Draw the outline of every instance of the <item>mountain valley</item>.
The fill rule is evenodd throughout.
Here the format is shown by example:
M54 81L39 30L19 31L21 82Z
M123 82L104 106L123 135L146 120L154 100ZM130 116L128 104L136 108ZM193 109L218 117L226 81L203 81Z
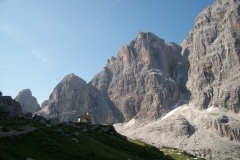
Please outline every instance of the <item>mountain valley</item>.
M46 118L46 122L38 124L32 128L42 128L41 134L51 136L50 132L64 126L75 132L88 128L87 140L92 136L99 141L97 134L101 128L110 128L105 138L110 137L114 139L113 135L121 139L121 134L129 138L133 141L143 141L145 145L150 144L152 148L177 148L198 157L211 160L226 159L238 160L240 156L240 58L240 0L216 0L212 5L205 8L196 18L192 29L180 45L173 42L167 43L162 39L150 32L139 32L135 39L120 48L116 56L108 59L106 66L88 83L73 73L65 76L55 87L47 100L42 103L40 108L29 89L22 90L13 102L10 97L2 96L1 105L1 112L9 114L10 119L17 117L24 117L25 113L32 112L32 117L37 116ZM79 117L87 112L91 112L91 125L84 123L76 123ZM47 120L57 119L63 123L59 126L47 128ZM138 159L133 155L125 155L118 159ZM153 152L153 159L159 155L164 156L162 152ZM84 136L85 131L76 137L77 141L83 140L80 135ZM39 129L26 134L39 134ZM47 145L53 149L57 145ZM49 143L56 140L50 139ZM77 150L73 151L78 156ZM91 152L85 152L93 156ZM67 128L60 128L62 131ZM47 158L51 159L50 154ZM124 144L130 146L133 144ZM0 126L3 128L8 126ZM91 143L95 143L92 139ZM120 152L127 152L122 150Z

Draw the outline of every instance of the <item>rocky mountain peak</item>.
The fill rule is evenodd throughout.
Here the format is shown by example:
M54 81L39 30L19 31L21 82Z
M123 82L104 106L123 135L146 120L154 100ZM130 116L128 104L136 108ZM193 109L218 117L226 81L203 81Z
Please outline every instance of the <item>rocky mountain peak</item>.
M81 83L86 83L86 81L79 77L75 75L73 74L75 73L70 73L72 74L69 74L63 78L61 82L59 83L67 83L71 82L72 83L76 82Z
M154 34L150 32L139 32L135 40L136 42L145 41L145 40L150 41L157 41L163 45L165 44L165 43L164 39L159 38L159 37Z
M21 105L23 114L24 113L30 112L34 113L40 110L41 109L39 104L38 104L37 100L33 95L32 97L32 93L30 89L25 89L21 91L20 91L18 95L15 98L15 100L19 102Z
M213 5L205 8L197 17L194 23L194 27L189 33L186 39L181 44L182 48L181 52L182 56L176 66L177 70L177 79L172 75L176 74L168 74L179 83L181 92L189 93L190 97L190 103L179 107L171 111L165 116L160 118L156 121L146 122L146 120L139 120L134 117L128 123L122 124L116 124L115 127L119 132L133 139L140 139L153 144L159 147L163 146L176 147L189 152L200 157L207 159L239 159L240 155L239 146L240 134L240 118L239 114L240 108L240 32L240 0L216 0ZM148 92L144 92L144 96L148 96ZM154 105L147 109L152 109ZM179 47L175 47L177 51ZM146 105L147 103L140 103ZM159 110L163 113L165 111Z
M234 0L217 0L213 5L206 8L196 18L193 29L189 33L183 46L185 56L184 61L189 63L188 79L187 86L191 93L191 102L200 108L208 108L212 106L218 107L238 113L240 110L240 101L239 97L240 93L239 67L240 57L240 1Z
M73 74L69 74L63 78L55 88L54 90L56 90L56 93L59 92L67 92L69 90L75 90L77 88L81 88L86 89L87 85L86 86L86 81L85 81L79 77L75 75L72 73ZM58 97L57 96L55 93L51 95L54 97Z
M118 111L114 110L114 105L110 102L108 98L103 95L100 95L97 89L92 86L88 84L81 78L73 74L69 74L63 78L55 88L49 97L49 99L43 102L41 107L41 111L37 112L36 114L44 116L49 119L50 118L58 118L62 121L72 121L76 122L79 116L83 115L87 112L91 112L92 118L92 123L106 123L110 124L115 123L121 120L121 115Z
M165 44L164 40L149 32L140 32L135 39L128 44L120 48L115 59L114 57L109 59L106 67L91 80L90 84L98 89L103 94L109 97L111 100L124 116L124 120L126 121L135 116L140 118L144 118L148 117L155 118L165 114L178 102L181 88L180 79L186 74L181 69L182 60L181 47L175 43Z
M18 93L20 94L27 97L31 97L32 95L32 93L30 89L24 89Z
M152 63L158 59L157 54L158 56L157 50L159 50L161 48L166 48L165 42L164 40L149 32L140 32L137 36L135 40L133 40L128 44L120 48L120 49L117 54L117 59L121 60L125 65L123 65L127 67L131 66L131 63L133 63L137 61L139 61L142 63Z

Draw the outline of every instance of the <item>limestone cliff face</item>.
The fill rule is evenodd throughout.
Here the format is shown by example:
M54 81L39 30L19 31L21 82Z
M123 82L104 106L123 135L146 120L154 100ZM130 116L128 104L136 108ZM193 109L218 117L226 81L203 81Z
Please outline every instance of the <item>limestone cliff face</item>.
M37 100L33 95L32 97L32 93L30 89L25 89L21 91L20 91L18 95L14 99L20 103L22 108L22 112L25 113L29 112L34 113L40 110L41 109L39 104L38 104Z
M63 120L77 121L77 117L84 114L89 111L92 113L92 119L93 123L106 123L110 124L114 123L127 121L134 117L140 119L146 118L153 119L157 118L169 112L175 104L179 102L186 90L185 83L186 72L182 66L182 62L181 47L174 43L165 44L164 40L159 38L151 33L144 33L140 32L136 39L130 42L130 44L121 47L117 54L116 58L112 57L102 71L94 77L89 84L73 74L67 75L54 89L48 100L43 102L40 112L35 113L45 116L47 118L57 117Z
M109 97L110 99L120 111L123 115L124 121L127 121L134 117L142 119L147 117L151 119L157 118L169 112L178 101L180 97L180 93L184 88L184 69L182 66L182 62L181 47L174 43L165 44L164 40L159 38L153 34L148 32L146 33L140 32L135 40L132 41L128 44L120 48L116 57L109 58L107 65L102 70L102 71L93 78L90 83L92 85L99 89L101 94Z
M164 40L159 38L153 34L140 32L135 40L120 48L116 56L109 59L107 65L88 84L77 76L71 75L66 76L56 87L48 100L42 104L42 108L41 113L50 116L55 116L62 117L62 120L71 120L76 121L77 116L89 111L95 114L94 120L98 123L110 123L128 121L133 118L138 119L145 119L143 118L155 119L165 115L176 106L184 103L188 101L190 96L190 102L198 108L205 109L213 106L238 113L240 109L240 52L240 1L234 0L217 0L214 4L204 9L204 11L198 15L195 21L194 26L182 44L182 47L174 43L165 44Z
M216 0L214 4L204 9L196 18L193 29L191 30L183 44L183 64L188 68L189 66L187 87L191 93L191 102L200 108L207 108L213 105L214 106L218 107L238 113L240 109L240 42L240 0Z
M133 119L127 123L123 124L116 124L115 127L118 132L133 139L139 139L152 144L158 147L164 146L171 147L176 147L206 159L239 159L240 155L240 118L239 114L240 108L240 0L216 0L214 4L204 9L196 18L193 28L181 45L182 47L182 55L181 68L177 70L183 75L188 75L181 78L181 81L178 81L182 91L190 95L190 104L181 106L170 112L164 117L159 118L157 121L148 122L146 121ZM184 86L186 83L186 89Z
M84 114L89 111L91 112L92 116L92 123L106 123L110 124L118 122L121 118L121 114L116 111L113 107L108 98L103 96L100 96L97 90L93 87L77 76L70 74L63 78L63 79L54 89L49 98L49 99L43 102L41 107L41 111L37 112L36 114L44 116L47 118L52 118L56 117L63 121L72 121L76 122L78 117Z

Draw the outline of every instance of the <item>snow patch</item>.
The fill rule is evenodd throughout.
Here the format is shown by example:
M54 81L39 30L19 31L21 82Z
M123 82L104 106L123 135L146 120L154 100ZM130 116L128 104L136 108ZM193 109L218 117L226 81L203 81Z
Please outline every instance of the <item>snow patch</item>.
M162 71L159 69L155 69L155 70L157 73L158 74L162 76Z
M177 111L181 109L181 107L179 107L171 111L162 118L161 120L165 119L170 116L177 112Z
M161 76L163 75L161 70L159 69L150 69L152 70L148 71L149 75L157 74Z
M208 108L207 111L207 112L214 113L220 113L224 114L227 113L223 111L217 107L212 106Z
M170 77L169 77L169 81L176 82Z
M127 127L131 126L136 123L136 120L135 119L131 119L131 120L123 126L126 128L129 128Z

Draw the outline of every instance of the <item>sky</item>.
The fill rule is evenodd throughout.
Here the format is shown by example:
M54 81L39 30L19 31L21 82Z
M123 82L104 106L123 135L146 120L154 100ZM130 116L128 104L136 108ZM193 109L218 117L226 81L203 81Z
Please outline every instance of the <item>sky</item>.
M180 44L192 28L196 17L204 8L212 4L215 0L0 0L0 91L5 95L9 95L14 99L21 90L29 88L40 104L44 101L48 99L55 86L67 75L73 73L83 79L88 83L107 63L107 61L111 56L115 57L120 47L125 45L134 40L139 32L151 32L168 42L173 42Z

